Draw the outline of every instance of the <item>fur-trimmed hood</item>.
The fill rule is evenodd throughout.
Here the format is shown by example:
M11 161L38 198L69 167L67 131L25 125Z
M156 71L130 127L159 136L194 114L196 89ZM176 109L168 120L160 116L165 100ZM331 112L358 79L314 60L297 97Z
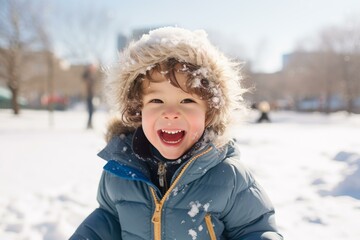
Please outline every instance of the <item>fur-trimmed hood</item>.
M131 42L127 48L120 54L118 63L108 69L105 87L105 93L109 104L115 114L120 115L124 111L124 107L128 100L128 93L131 86L136 77L140 74L144 74L156 64L164 61L170 58L174 58L181 62L186 62L200 67L203 71L205 76L216 89L219 92L217 100L221 103L217 106L219 109L216 118L212 126L222 124L224 128L220 136L217 132L214 142L221 146L229 140L226 133L231 120L232 111L236 109L242 108L243 103L241 96L244 91L240 86L241 75L240 72L240 64L228 58L209 42L206 32L202 30L192 31L175 27L165 27L151 31L147 34L143 35L138 41ZM107 139L124 131L129 131L137 126L129 126L121 120L121 116L117 116L108 127Z

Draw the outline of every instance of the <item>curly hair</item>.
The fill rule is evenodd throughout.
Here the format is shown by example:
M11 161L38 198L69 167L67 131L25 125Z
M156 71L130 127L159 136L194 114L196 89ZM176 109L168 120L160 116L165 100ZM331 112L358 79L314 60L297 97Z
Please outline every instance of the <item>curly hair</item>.
M179 88L187 93L198 95L203 100L207 101L208 105L208 109L206 115L206 121L207 125L211 124L213 118L218 114L220 101L216 100L218 96L219 90L214 91L214 87L206 77L204 73L200 71L201 67L190 63L182 62L174 58L171 58L166 61L156 64L147 70L145 74L139 74L135 79L129 89L127 97L128 100L125 104L122 114L122 119L125 124L137 127L141 124L142 118L141 114L142 104L144 78L151 82L157 82L152 76L155 71L162 74L173 86ZM176 76L176 72L180 72L186 74L187 81L184 87L180 85Z

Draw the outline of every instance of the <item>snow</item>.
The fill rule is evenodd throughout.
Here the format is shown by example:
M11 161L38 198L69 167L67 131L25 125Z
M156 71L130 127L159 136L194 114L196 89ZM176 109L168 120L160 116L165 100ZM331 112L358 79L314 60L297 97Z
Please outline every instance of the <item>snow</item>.
M155 43L156 44L160 43L164 45L170 46L174 46L179 44L179 42L183 42L186 38L186 43L190 45L195 49L201 48L204 44L208 43L207 37L207 33L203 30L197 30L191 33L189 30L178 28L168 27L164 27L153 31L151 31L147 34L143 35L138 42L139 45L143 45L148 44L150 45Z
M192 240L196 240L197 238L197 232L195 230L191 229L188 231L188 233L192 238Z
M198 214L200 210L198 209L202 206L201 205L198 201L194 202L190 202L190 211L188 213L189 216L193 218L194 217Z
M302 239L355 240L360 236L360 172L360 116L338 113L327 116L319 113L307 114L288 112L270 112L272 123L254 124L258 114L253 111L245 123L233 131L237 136L237 142L240 146L242 160L254 173L269 195L276 208L277 222L281 232L286 239L298 240ZM94 130L86 130L86 113L82 111L55 112L53 116L54 126L50 128L48 112L24 110L19 117L14 117L9 110L0 110L0 240L58 240L67 239L84 218L97 206L96 199L97 186L104 162L95 155L105 146L104 136L107 114L99 111L94 114ZM195 198L189 208L189 215L196 216L199 207L208 208L208 203L198 203ZM189 234L192 239L197 238L195 229L190 229Z

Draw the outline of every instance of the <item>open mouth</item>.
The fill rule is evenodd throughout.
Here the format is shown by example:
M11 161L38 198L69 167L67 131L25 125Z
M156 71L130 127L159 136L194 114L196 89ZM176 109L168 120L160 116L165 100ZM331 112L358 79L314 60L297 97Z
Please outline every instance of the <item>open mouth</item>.
M158 133L162 141L168 144L175 144L179 143L183 139L185 135L185 131L183 130L164 130L162 129L158 131Z

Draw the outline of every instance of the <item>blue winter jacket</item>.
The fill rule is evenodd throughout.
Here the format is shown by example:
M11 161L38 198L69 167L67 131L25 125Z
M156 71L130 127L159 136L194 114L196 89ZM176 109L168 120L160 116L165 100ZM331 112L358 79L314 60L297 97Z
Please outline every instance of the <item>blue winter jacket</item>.
M168 191L163 196L160 191L150 180L150 174L145 163L147 159L137 153L148 147L142 146L136 149L132 143L134 134L114 137L98 155L107 161L99 184L98 195L99 208L95 209L82 223L70 239L75 240L108 240L113 239L122 240L161 240L186 240L226 239L247 240L279 240L283 239L277 232L274 216L274 208L263 190L251 174L239 161L239 154L233 143L218 149L210 143L197 150L195 154L178 169L173 177Z

